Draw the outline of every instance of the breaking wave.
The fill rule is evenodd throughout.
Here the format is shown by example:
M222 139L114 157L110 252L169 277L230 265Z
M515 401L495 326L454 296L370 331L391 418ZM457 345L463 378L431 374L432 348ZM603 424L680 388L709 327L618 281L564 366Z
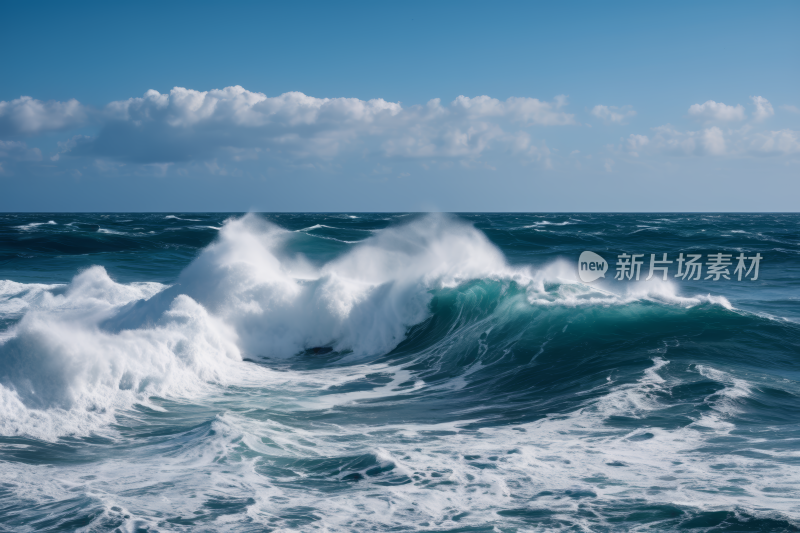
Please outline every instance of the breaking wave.
M558 262L539 270L509 266L500 250L472 226L443 215L430 216L384 230L339 257L322 264L313 264L304 255L291 252L292 233L253 215L227 221L215 242L208 246L171 287L152 283L116 284L100 265L83 271L66 286L30 285L2 282L0 308L8 315L25 315L4 335L0 349L0 392L6 415L0 428L4 435L28 434L47 439L66 434L86 434L113 420L114 412L155 396L178 397L197 394L209 385L234 383L247 373L239 363L244 359L287 358L312 348L325 347L352 360L388 355L404 340L410 328L431 318L431 301L456 292L463 298L479 289L493 294L488 304L495 316L507 307L524 306L529 314L541 306L629 306L646 301L689 307L706 303L732 308L723 297L678 297L670 284L654 284L645 290L620 296L578 283L567 265ZM465 333L449 333L435 342L451 342Z

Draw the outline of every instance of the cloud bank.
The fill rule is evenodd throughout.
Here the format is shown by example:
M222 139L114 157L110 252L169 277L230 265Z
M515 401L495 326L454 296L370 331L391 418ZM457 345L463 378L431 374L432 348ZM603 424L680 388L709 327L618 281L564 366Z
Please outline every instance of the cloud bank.
M167 163L211 158L225 152L254 157L266 153L290 159L311 158L331 159L349 151L363 151L388 157L424 158L441 157L475 157L493 145L510 149L519 145L520 129L532 126L563 126L575 123L573 114L565 113L566 97L556 97L551 103L532 98L512 98L502 101L486 96L472 98L460 96L444 107L439 99L430 100L427 105L404 108L401 104L380 99L364 100L353 98L317 98L295 91L272 97L236 86L213 91L198 91L176 87L165 95L151 89L143 97L111 102L102 110L103 126L95 137L79 144L71 151L76 155L104 157L135 163Z
M591 124L582 124L569 109L567 96L559 95L550 100L514 96L503 100L486 96L459 96L447 104L435 98L425 104L408 106L382 99L318 98L294 91L272 97L237 86L205 91L176 87L164 94L151 89L142 96L111 102L99 109L83 105L76 100L43 102L28 96L0 103L0 173L7 174L37 165L41 172L55 172L70 165L71 175L79 175L90 163L96 173L118 172L122 169L157 169L161 172L184 165L197 165L211 173L226 173L239 164L269 165L284 169L326 165L341 169L351 165L382 165L397 161L425 165L441 161L489 167L486 158L552 168L563 165L595 164L609 172L619 167L619 157L694 156L724 157L791 156L800 153L800 133L792 128L766 129L776 113L771 103L763 96L753 96L750 114L741 104L731 105L711 100L688 107L688 117L702 124L684 129L668 124L633 130L618 143L599 142L595 156L568 144L570 138L556 132L590 131ZM625 126L637 114L631 106L596 105L587 113L609 125ZM786 117L796 117L794 106L780 106ZM557 148L548 138L558 138L564 146ZM41 139L51 139L49 148Z

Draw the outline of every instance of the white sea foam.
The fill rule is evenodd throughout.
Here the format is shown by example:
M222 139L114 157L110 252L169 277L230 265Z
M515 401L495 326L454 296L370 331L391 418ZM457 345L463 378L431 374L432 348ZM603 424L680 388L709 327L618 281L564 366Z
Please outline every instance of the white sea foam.
M318 235L311 233L303 233L311 237L339 242L347 244L356 244L364 241L363 240L355 241L349 241L328 236Z
M340 229L331 226L320 224L315 224L315 225L305 228L297 230L295 231L300 232L305 232L323 228L334 229Z
M726 372L709 367L705 365L698 365L697 369L700 374L711 380L724 384L725 386L722 390L708 397L706 401L714 410L725 415L732 415L741 412L741 400L748 397L752 394L751 386L744 380L736 378Z
M66 285L56 284L31 284L19 283L8 280L0 280L0 319L10 319L19 318L29 306L38 302L48 299L51 295L51 291L64 287Z
M202 220L196 219L186 219L178 217L174 215L168 215L163 218L167 219L171 219L175 220L188 221L199 222Z
M157 317L175 294L182 293L190 296L236 332L238 346L249 356L288 357L308 347L332 346L339 351L351 350L357 355L373 355L388 352L403 339L407 327L423 320L428 316L429 289L455 285L466 280L505 274L509 270L501 253L484 235L471 227L442 217L431 218L381 232L340 257L320 267L312 266L304 257L285 254L282 244L292 234L252 215L225 224L218 240L207 248L181 275L176 286L161 297L130 311L118 320L118 329L138 327L144 317Z
M194 397L211 385L237 382L252 373L237 362L243 357L287 358L307 348L327 345L356 359L388 353L404 339L408 328L428 318L431 290L452 287L473 279L513 281L526 288L530 305L605 305L647 299L689 307L705 301L730 307L723 298L679 298L669 284L650 284L645 294L618 295L574 282L575 271L561 261L539 270L510 267L501 252L479 230L445 216L433 215L381 231L339 257L323 265L313 265L301 255L287 253L286 241L296 235L252 215L226 222L217 237L180 276L175 285L114 283L102 267L93 267L77 275L68 286L23 286L6 281L0 288L0 311L7 318L23 318L0 336L0 390L8 414L0 424L1 434L28 434L50 439L68 433L87 434L112 420L115 412L152 397Z
M240 373L235 363L243 356L288 357L308 347L329 345L362 356L385 353L402 341L407 327L427 318L431 287L453 286L463 281L502 273L507 267L501 253L478 230L439 216L381 232L339 259L315 268L305 258L284 253L281 245L290 233L253 216L227 222L214 242L182 273L176 285L167 289L157 284L124 285L113 282L102 267L94 267L76 276L62 294L54 294L50 287L29 287L24 295L16 294L21 288L7 284L6 316L26 315L5 335L0 350L0 381L6 414L0 427L2 434L29 434L48 439L69 432L83 434L112 419L114 411L153 396L180 397L196 394L208 383L227 383Z
M100 228L96 231L99 233L115 235L129 236L133 234L130 233L117 231L103 228Z
M675 283L655 278L627 284L625 292L619 293L605 289L600 282L591 285L581 282L576 275L573 266L563 261L557 261L533 273L522 271L517 280L527 285L528 302L534 305L562 305L566 306L627 305L636 302L647 301L689 308L702 304L717 305L730 310L735 309L725 297L720 295L696 295L688 297L679 295ZM552 284L555 279L560 284Z
M573 222L566 221L558 223L547 221L538 221L531 225L521 227L525 229L535 228L541 226L562 226L571 225L575 223Z
M26 225L16 226L17 229L24 231L30 231L35 229L40 226L47 225L57 225L56 221L51 220L47 222L31 223Z
M106 516L124 520L126 530L156 524L165 517L204 515L204 504L223 494L228 499L249 502L236 512L218 517L207 526L219 530L243 523L289 531L323 530L450 529L498 523L497 510L545 511L561 522L591 531L614 525L604 521L618 505L636 501L638 507L669 504L700 511L736 508L760 516L769 508L772 518L796 517L796 495L791 492L800 479L796 468L764 469L764 459L703 451L710 440L726 434L728 428L694 424L671 430L651 426L625 430L607 423L617 416L643 417L671 407L657 399L680 382L663 374L671 363L658 356L637 382L618 385L609 382L599 400L590 400L574 411L519 425L466 429L474 420L433 424L407 423L352 425L316 423L312 426L223 411L211 424L189 430L178 438L153 442L130 450L126 458L105 457L101 468L78 463L62 465L56 478L48 468L0 462L0 475L11 482L5 485L21 499L37 503L73 499L76 486L98 499ZM340 381L339 372L357 380L361 374L347 369L327 369L309 373L308 394L313 394L322 380ZM348 489L313 491L301 482L310 474L329 484L357 475L362 480ZM297 522L301 507L313 511L313 522ZM388 370L384 365L364 365L363 372ZM309 473L302 464L321 465L323 470ZM703 371L720 379L730 380L709 367ZM768 492L776 486L787 490L781 493ZM304 394L295 382L293 395ZM275 464L294 467L272 469Z

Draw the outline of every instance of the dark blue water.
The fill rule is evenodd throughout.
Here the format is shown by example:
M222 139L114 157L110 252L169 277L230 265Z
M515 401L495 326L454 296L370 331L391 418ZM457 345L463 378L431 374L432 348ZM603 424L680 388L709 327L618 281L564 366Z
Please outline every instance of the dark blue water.
M0 531L670 531L798 531L800 520L800 214L474 214L460 215L374 214L161 214L4 214L0 224ZM590 283L579 281L578 256L592 250L609 262L606 276ZM615 280L619 255L642 254L641 280ZM699 280L676 278L678 255L700 254L704 269ZM729 279L707 279L709 254L730 254ZM761 254L758 276L735 274L739 254L747 260ZM666 282L658 271L648 282L651 253L672 261Z

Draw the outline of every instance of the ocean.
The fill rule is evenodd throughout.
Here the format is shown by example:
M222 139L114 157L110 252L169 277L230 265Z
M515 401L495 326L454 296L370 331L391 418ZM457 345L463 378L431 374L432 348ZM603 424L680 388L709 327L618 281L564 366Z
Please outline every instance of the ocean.
M800 531L800 214L364 214L37 213L0 215L0 531L234 531L435 531L439 532L616 531ZM583 252L598 256L594 269L578 267ZM685 275L690 256L701 272Z

